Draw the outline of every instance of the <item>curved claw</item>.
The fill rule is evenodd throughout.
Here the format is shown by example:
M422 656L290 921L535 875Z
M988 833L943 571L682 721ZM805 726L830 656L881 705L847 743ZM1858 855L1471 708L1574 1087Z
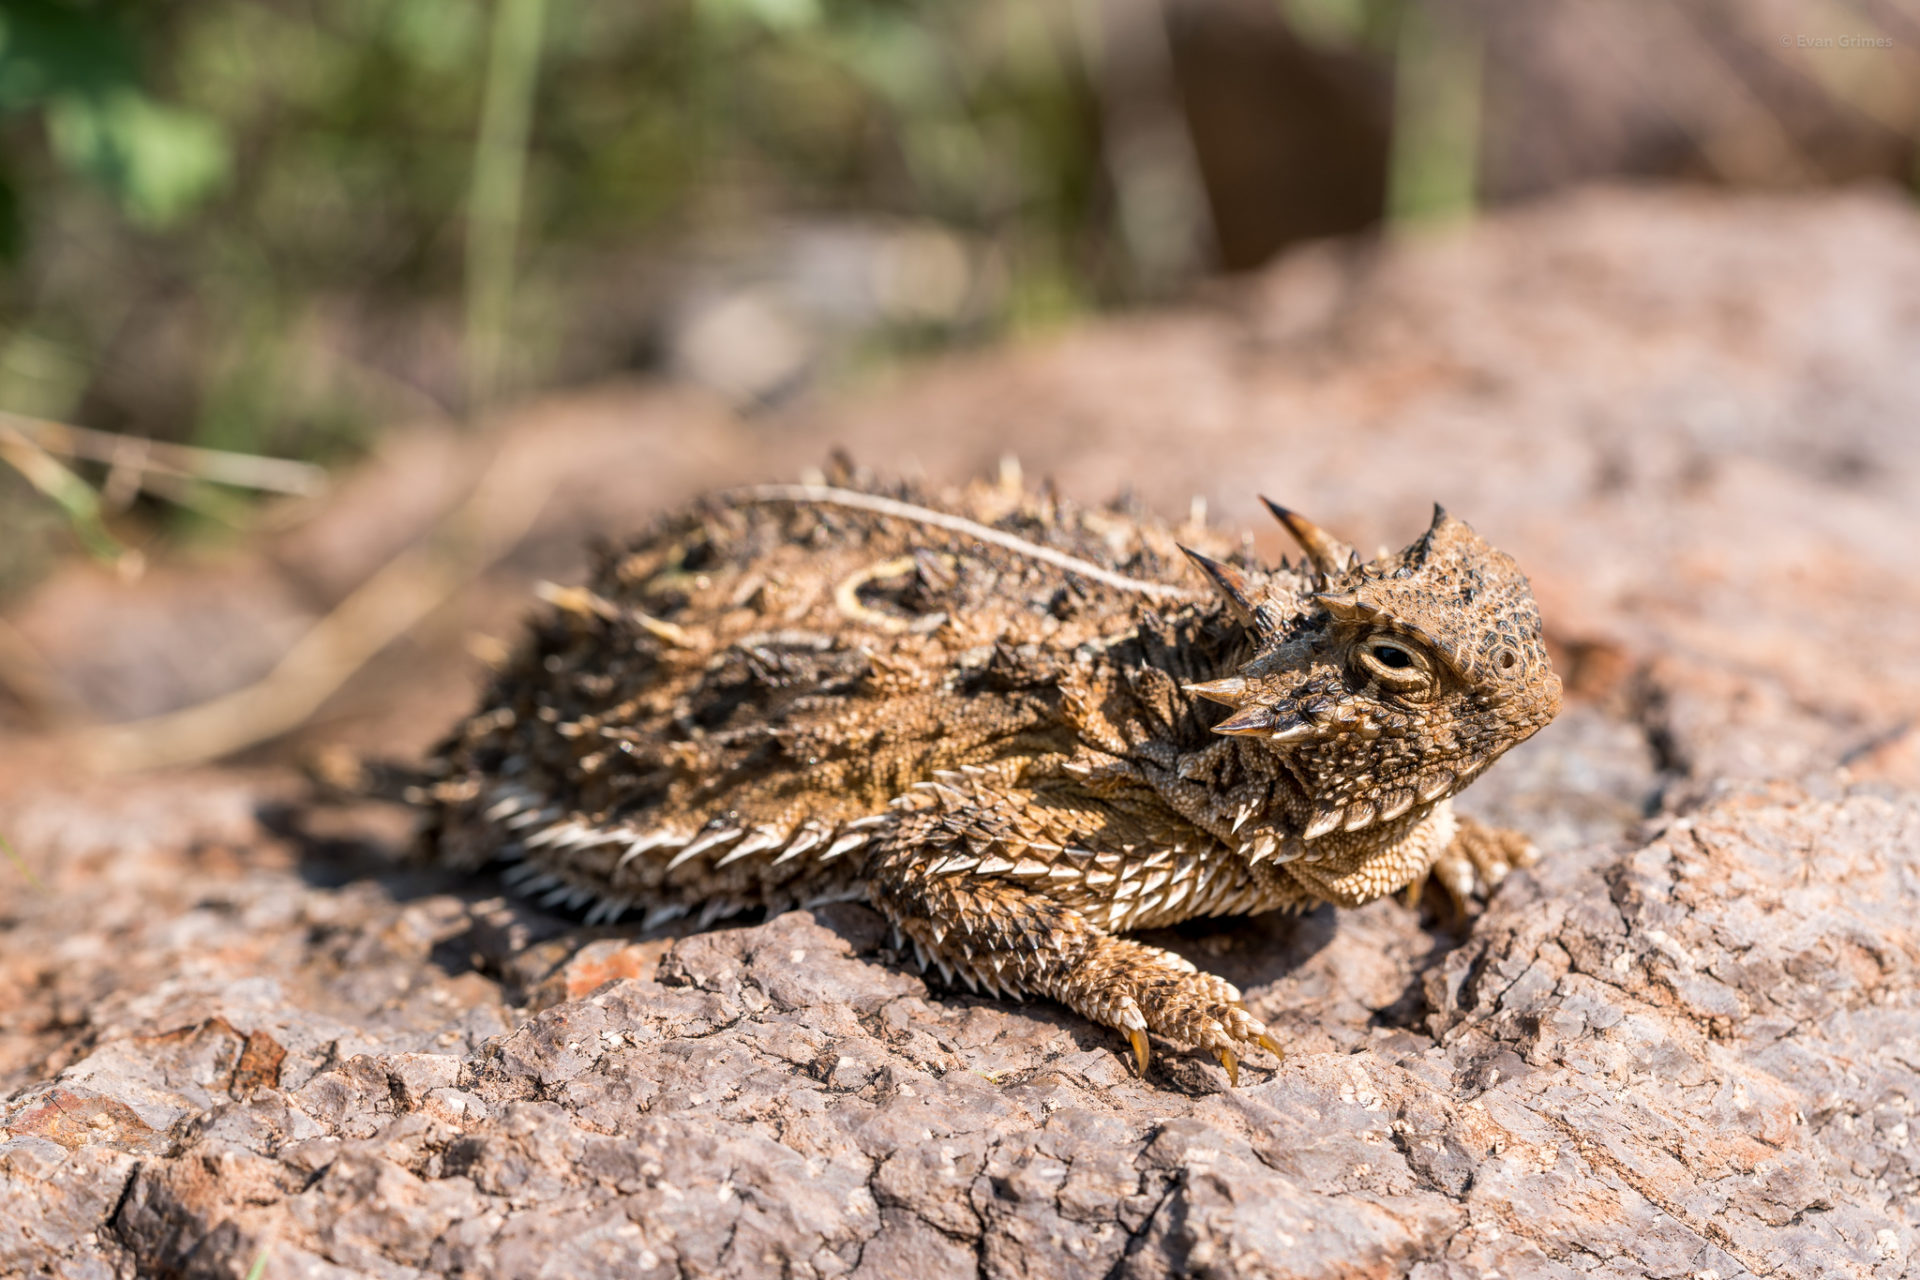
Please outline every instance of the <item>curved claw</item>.
M1146 1032L1138 1029L1126 1029L1135 1056L1138 1075L1144 1079L1149 1063L1149 1046Z
M1217 1057L1228 1076L1230 1087L1237 1087L1238 1079L1238 1059L1231 1049L1221 1048L1215 1051Z
M1284 1063L1285 1059L1285 1052L1280 1043L1269 1032L1263 1032L1256 1037L1256 1042L1263 1048L1274 1055L1274 1057Z
M1429 877L1428 873L1423 872L1405 887L1403 903L1409 909L1417 908L1421 903Z

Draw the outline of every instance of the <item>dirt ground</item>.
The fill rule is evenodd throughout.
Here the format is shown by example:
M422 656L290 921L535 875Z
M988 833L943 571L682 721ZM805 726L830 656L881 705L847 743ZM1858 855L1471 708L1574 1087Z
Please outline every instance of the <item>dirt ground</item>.
M474 438L429 425L393 433L380 456L248 544L155 565L136 583L75 563L9 610L1 633L0 828L19 860L0 860L0 1178L0 1275L691 1275L1796 1276L1920 1274L1920 933L1920 217L1891 193L1765 198L1605 190L1554 200L1415 241L1315 245L1187 305L926 366L891 382L746 421L687 391L628 385L526 407ZM1163 1046L1147 1079L1133 1079L1110 1036L1050 1006L1015 1007L931 985L891 952L872 912L850 906L702 933L591 929L407 863L405 814L309 808L297 765L331 749L406 760L452 722L537 581L577 573L587 533L617 537L704 488L799 475L833 450L938 484L1010 465L1085 502L1125 494L1173 520L1196 510L1280 553L1254 496L1265 491L1363 546L1406 542L1440 500L1529 570L1570 697L1562 717L1467 793L1465 808L1529 830L1547 855L1468 928L1400 905L1191 926L1163 940L1239 984L1291 1049L1229 1090L1214 1065ZM189 739L162 724L104 737L87 729L199 705L262 678L327 617L334 648L279 670L319 710L294 732L272 732L288 701L237 701L194 728L247 746L222 762L95 776L88 758L158 759ZM408 596L445 600L364 664L340 657L411 610ZM398 555L401 589L365 588Z

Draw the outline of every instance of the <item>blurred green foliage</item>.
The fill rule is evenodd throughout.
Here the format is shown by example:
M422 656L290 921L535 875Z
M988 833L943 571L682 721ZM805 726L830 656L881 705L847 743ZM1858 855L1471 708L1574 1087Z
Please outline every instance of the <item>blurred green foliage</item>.
M490 73L494 6L453 0L4 0L0 31L0 408L220 447L320 458L356 446L374 420L467 407L462 332L470 341L468 229L483 210L474 167ZM929 220L987 240L1004 253L1015 288L968 336L1127 293L1099 163L1098 112L1068 7L1003 0L673 0L631 5L554 0L536 28L534 95L505 254L513 307L499 320L500 382L509 392L646 364L656 317L642 304L608 307L608 279L632 280L640 293L717 241L749 239L772 218L852 213Z
M0 0L0 411L216 448L332 462L365 447L378 425L425 416L460 417L517 394L671 362L685 371L696 309L785 272L825 298L816 313L788 317L810 342L808 378L1059 321L1084 310L1164 294L1207 266L1206 221L1161 217L1205 206L1186 137L1160 9L1060 0L384 0ZM1406 0L1279 0L1275 15L1310 43L1425 69L1401 106L1420 154L1395 157L1394 210L1409 219L1471 206L1473 50L1401 21ZM69 516L98 467L77 466L52 487L45 461L0 470L0 526L26 547L21 507L57 491ZM175 532L231 523L245 508L204 485L180 484L163 510ZM739 330L713 329L701 351L732 351ZM107 503L74 536L125 518ZM0 582L23 577L0 545ZM866 311L849 319L847 296L863 288Z
M0 112L37 111L44 116L49 148L64 170L90 178L110 193L130 220L148 227L164 227L190 212L225 179L230 162L225 131L212 116L158 102L143 89L132 43L122 25L110 16L44 0L12 0L0 13ZM0 244L11 258L20 252L20 207L12 186Z
M1691 40L1646 23L1622 25L1613 64L1659 66L1619 94L1612 65L1574 49L1553 7L1423 0L1249 0L1211 5L1070 0L0 0L0 411L204 446L329 461L362 448L377 425L429 415L461 417L508 396L665 364L752 405L867 362L1056 322L1083 310L1173 293L1207 267L1229 224L1286 228L1225 260L1246 266L1290 239L1459 218L1479 205L1616 173L1715 177L1731 186L1912 172L1910 57L1801 63L1731 0L1690 0ZM737 385L700 365L777 323L803 371L789 378L776 350ZM19 535L27 476L0 467L0 529ZM789 315L765 283L783 272L821 301ZM180 505L218 513L220 500L186 491ZM1645 98L1627 124L1605 112Z

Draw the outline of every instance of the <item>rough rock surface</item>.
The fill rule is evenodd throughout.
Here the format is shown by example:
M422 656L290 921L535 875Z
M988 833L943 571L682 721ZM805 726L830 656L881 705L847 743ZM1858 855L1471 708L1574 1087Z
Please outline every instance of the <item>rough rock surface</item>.
M854 905L673 937L586 928L505 900L492 879L456 880L405 863L398 815L307 810L278 766L89 782L36 739L1 742L0 951L0 1276L758 1276L1859 1276L1920 1276L1920 792L1920 444L1909 429L1920 409L1920 230L1911 213L1869 198L1751 204L1609 196L1533 210L1365 263L1310 250L1217 310L1111 325L1034 352L958 362L772 436L757 459L668 442L667 401L590 450L559 506L613 524L696 486L813 459L836 437L873 459L903 420L932 430L918 448L936 474L990 461L1017 431L1024 456L1091 497L1129 473L1153 501L1267 485L1328 524L1385 540L1435 495L1515 552L1535 578L1573 697L1563 717L1467 793L1485 816L1534 831L1549 856L1508 882L1471 928L1388 901L1350 912L1195 925L1155 937L1241 985L1293 1054L1229 1090L1213 1062L1161 1048L1147 1080L1133 1078L1113 1037L1063 1012L949 992L902 965L872 913ZM209 676L166 647L169 591L145 585L126 598L78 570L14 616L72 703L165 706L167 673ZM227 599L234 632L285 596L317 608L410 527L378 469L262 560L169 569L189 610ZM339 700L331 733L380 744L421 742L465 700L452 624L368 673L391 684ZM572 532L551 521L479 598L510 599L516 577L553 568ZM355 488L386 492L388 523L350 519ZM651 448L659 466L624 477L621 450ZM301 591L228 590L288 572ZM263 636L298 632L299 617L261 615Z
M1264 921L1173 940L1287 971L1255 994L1256 1011L1286 1027L1314 1009L1293 1061L1229 1090L1213 1065L1169 1056L1148 1081L1133 1078L1109 1036L1060 1012L932 991L888 949L877 915L849 905L659 943L595 940L524 995L539 1011L523 1022L507 1006L515 932L539 929L501 904L380 877L325 890L302 884L293 867L202 865L192 894L156 887L139 918L97 921L86 945L63 943L53 921L17 923L52 953L43 973L90 1021L70 1060L5 1103L0 1264L8 1274L243 1274L264 1253L272 1274L1141 1276L1902 1275L1920 1255L1920 1148L1911 1136L1920 1089L1920 800L1872 785L1817 798L1785 785L1726 796L1622 849L1589 845L1511 883L1465 942L1435 962L1413 947L1413 916L1386 902L1338 920ZM126 800L99 830L120 865L144 816ZM1423 1004L1406 1026L1374 1007L1399 982L1420 982ZM231 817L215 805L194 816L211 850Z

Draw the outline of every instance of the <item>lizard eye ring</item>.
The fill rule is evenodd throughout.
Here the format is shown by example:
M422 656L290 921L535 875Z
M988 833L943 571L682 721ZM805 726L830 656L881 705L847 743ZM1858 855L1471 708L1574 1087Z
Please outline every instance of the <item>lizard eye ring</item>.
M1416 693L1431 685L1433 678L1431 661L1414 645L1390 634L1378 634L1362 640L1354 649L1355 663L1362 675L1398 692Z
M1405 649L1392 644L1382 643L1372 647L1371 652L1373 657L1384 665L1394 669L1405 669L1413 666L1415 660Z

